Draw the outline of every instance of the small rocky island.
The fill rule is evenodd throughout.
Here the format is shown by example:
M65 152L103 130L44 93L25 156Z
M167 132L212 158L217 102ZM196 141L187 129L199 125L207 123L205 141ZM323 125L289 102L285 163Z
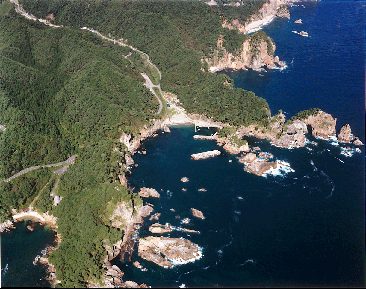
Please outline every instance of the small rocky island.
M177 265L184 264L200 259L202 256L201 248L196 244L186 239L182 238L178 238L156 237L149 236L149 237L139 239L138 251L138 255L142 258L146 260L154 263L162 267L167 268L171 268Z
M213 151L209 151L193 154L192 153L191 158L194 160L202 160L215 157L221 155L221 152L218 150L211 150Z
M148 188L144 187L139 191L138 195L143 198L160 198L160 194L154 189L152 188Z

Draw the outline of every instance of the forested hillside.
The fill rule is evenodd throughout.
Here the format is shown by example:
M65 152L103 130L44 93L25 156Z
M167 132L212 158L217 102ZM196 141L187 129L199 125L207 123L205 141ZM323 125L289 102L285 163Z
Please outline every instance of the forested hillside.
M229 31L221 27L221 18L226 10L234 7L209 6L199 1L134 1L114 0L108 1L94 0L90 1L32 0L22 0L26 9L33 12L41 18L53 12L55 18L54 23L76 27L91 27L105 33L110 33L113 37L127 39L129 43L149 54L152 60L162 70L162 89L177 94L185 107L190 112L206 114L219 120L237 125L266 121L268 110L267 103L253 94L239 89L232 89L225 85L225 75L215 75L203 72L201 59L214 51L220 33L225 35L230 50L235 50L240 46L246 36L239 34L235 31ZM239 7L243 17L261 6L253 5L254 1L249 1L250 5Z
M42 17L54 12L55 23L63 24L64 28L52 29L42 24L27 20L16 14L9 2L0 0L0 124L6 127L6 131L0 131L0 181L27 167L64 161L72 155L76 155L76 161L63 176L56 176L50 168L39 170L22 176L10 182L0 182L0 222L10 217L10 210L26 208L31 204L41 211L48 210L58 218L58 230L62 237L60 248L51 255L51 262L56 266L57 276L65 287L85 286L85 281L100 278L102 273L102 259L105 254L102 241L107 238L113 243L121 237L121 232L111 228L106 220L106 204L134 198L136 203L141 202L116 181L122 156L115 147L120 147L118 140L122 132L137 133L141 127L156 117L157 101L143 85L141 64L128 58L130 50L101 40L90 32L78 29L85 26L97 29L116 38L123 37L130 43L149 54L152 60L162 71L162 90L176 93L189 112L201 113L219 120L237 125L256 122L264 124L268 121L269 110L266 102L252 93L234 88L226 76L207 73L202 70L201 58L210 53L215 46L219 34L224 33L218 11L198 1L186 2L165 1L157 3L149 1L99 1L29 0L23 1L27 10ZM64 199L57 207L52 206L51 191L56 182L57 193ZM233 34L232 50L244 36Z
M138 131L140 127L155 115L157 102L143 85L143 79L133 65L122 56L129 53L122 48L102 42L91 34L72 29L51 29L41 24L33 23L22 18L10 9L7 2L1 3L0 32L1 45L0 50L0 123L6 127L5 132L0 132L0 179L5 178L24 168L34 165L52 163L64 160L70 155L77 154L76 162L61 179L57 192L64 198L57 207L52 207L52 200L49 196L54 176L51 170L45 169L19 177L12 182L0 184L0 199L1 221L9 217L11 208L26 208L37 196L37 202L33 203L38 209L49 210L58 218L59 231L63 239L60 249L53 254L51 259L58 269L57 273L64 286L73 286L82 285L84 281L100 277L102 258L105 254L102 244L102 239L109 239L114 243L121 237L121 233L109 227L103 220L107 203L127 200L131 197L122 185L110 182L116 177L117 161L122 157L113 149L122 131Z

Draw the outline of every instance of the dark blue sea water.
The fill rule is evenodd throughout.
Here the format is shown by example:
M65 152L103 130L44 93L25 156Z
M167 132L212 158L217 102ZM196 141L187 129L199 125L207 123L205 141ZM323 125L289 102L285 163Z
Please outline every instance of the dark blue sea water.
M49 282L44 279L46 275L46 268L38 265L33 265L33 261L37 255L41 255L41 251L45 249L49 245L53 244L55 236L54 232L44 228L37 224L34 224L34 230L32 233L26 228L27 224L26 222L16 223L16 229L1 235L1 287L50 287Z
M302 110L317 106L338 118L338 127L346 123L350 123L353 129L360 137L364 137L364 119L365 63L365 37L366 1L338 1L324 0L317 3L305 3L305 8L301 6L291 8L291 20L277 19L263 29L274 39L277 46L276 53L281 59L286 61L288 68L282 72L272 71L265 73L260 73L252 71L228 73L234 79L237 86L253 91L267 100L274 113L281 109L291 116ZM309 32L310 38L300 36L291 32L293 30L299 31L303 30ZM294 24L294 20L301 18L304 21L302 25Z
M172 134L163 134L144 143L148 155L136 155L135 160L138 165L133 171L129 183L137 189L143 186L156 188L161 194L161 198L153 202L156 211L163 213L159 223L168 222L177 227L183 218L190 217L190 208L196 208L204 212L206 220L193 219L188 227L200 231L200 235L188 236L184 233L174 232L170 236L187 238L203 248L203 258L193 263L169 269L162 269L135 256L149 271L143 272L130 265L120 265L126 273L126 278L156 286L246 286L323 286L363 286L365 281L364 196L364 150L348 158L341 154L341 146L318 140L304 148L292 150L273 148L268 143L250 139L251 145L259 145L262 150L273 153L277 159L289 162L294 172L281 176L258 177L246 173L234 157L225 154L217 158L201 161L191 161L190 154L211 149L219 149L214 142L193 140L194 130L189 127L173 128ZM338 128L345 123L350 123L355 133L364 139L364 10L365 3L350 1L321 1L321 3L292 7L292 20L276 20L264 29L277 42L277 54L289 64L286 70L261 73L251 71L227 72L234 79L236 86L251 90L268 101L273 112L283 109L289 117L301 110L317 106L338 118ZM309 38L302 37L291 32L304 30L311 34ZM152 223L147 222L140 236L150 235L146 228ZM186 176L191 180L186 184L180 183L180 178ZM293 20L303 18L304 25L295 25ZM208 192L197 192L203 186Z
M128 182L137 189L143 186L156 188L161 194L161 199L152 201L156 211L162 213L160 223L168 222L176 226L181 226L180 221L187 216L191 218L191 223L185 227L201 231L200 235L189 235L173 231L170 236L187 238L203 248L203 257L199 261L169 269L164 269L142 260L135 254L132 260L139 260L149 271L143 272L128 264L119 264L125 272L125 280L133 280L153 286L233 286L361 286L365 283L364 196L364 150L349 157L340 154L342 148L323 141L316 141L305 148L290 150L274 148L267 143L250 139L251 144L260 146L262 150L273 153L277 159L289 162L295 171L283 176L258 177L246 173L234 157L224 153L219 157L202 161L191 161L190 154L211 149L219 149L214 142L193 140L194 130L190 127L172 128L171 134L163 134L144 143L148 155L135 155L137 165ZM292 19L275 21L264 29L277 42L277 54L289 64L287 70L258 73L253 71L229 73L238 87L246 88L267 99L273 112L282 109L290 116L301 110L317 106L338 118L338 124L350 123L357 135L364 138L364 44L365 32L364 17L365 2L355 1L322 1L318 3L291 8ZM1 272L3 286L46 286L44 268L32 264L33 258L53 240L52 232L39 229L30 234L21 222L15 231L2 235L2 268L8 267ZM191 217L190 208L197 208L205 213L206 219L202 221ZM290 30L304 30L310 33L310 38L304 38L295 34ZM304 25L292 24L296 18L303 18ZM140 233L143 238L147 233L148 221ZM179 181L184 176L189 177L190 182L184 184ZM198 192L201 187L206 188L208 192Z
M196 208L204 212L206 220L192 219L191 224L185 227L201 231L199 236L176 232L169 236L185 237L203 247L203 258L191 264L179 266L172 269L164 269L140 259L135 254L134 259L140 261L149 271L143 272L131 266L122 266L127 278L155 286L177 286L183 284L189 286L316 286L361 286L364 280L364 222L364 160L361 152L349 158L340 154L340 148L324 141L316 141L317 145L291 151L271 147L268 143L251 140L252 145L259 145L262 150L271 152L279 159L290 163L295 172L282 176L264 178L248 174L233 156L225 154L214 159L194 161L189 158L192 153L218 148L214 142L193 140L194 129L190 127L173 128L171 133L147 141L144 146L148 155L136 155L135 159L138 165L133 172L130 183L137 188L144 186L156 188L161 194L161 198L153 202L156 212L162 212L160 223L168 222L175 226L181 226L180 221L186 217L191 217L190 208ZM146 229L152 222L147 222L140 236L149 235ZM185 185L179 180L185 176L191 180ZM197 192L203 186L208 192ZM183 193L182 188L188 189Z

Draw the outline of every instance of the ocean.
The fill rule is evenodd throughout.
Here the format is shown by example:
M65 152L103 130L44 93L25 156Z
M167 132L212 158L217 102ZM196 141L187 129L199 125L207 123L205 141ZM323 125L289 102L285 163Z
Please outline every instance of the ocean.
M202 161L190 160L190 154L213 149L221 149L212 141L193 140L194 127L177 127L169 134L162 134L145 142L146 155L136 155L134 159L138 165L132 172L130 183L137 190L142 187L153 187L161 193L161 199L152 201L156 211L163 213L159 222L201 231L199 235L190 235L174 231L170 236L187 238L203 248L203 257L196 262L171 269L164 269L134 256L149 271L143 272L131 265L119 264L126 274L125 279L137 280L153 286L220 287L253 286L257 287L300 286L362 286L364 282L364 245L364 150L347 157L345 147L336 143L312 139L305 148L289 150L272 147L267 142L249 139L251 144L273 154L276 159L288 162L294 171L266 177L259 177L246 173L234 157L224 153L219 157ZM352 1L322 1L318 3L299 4L291 8L291 20L278 19L263 29L277 42L277 55L287 62L288 68L282 71L257 72L253 71L225 72L234 79L236 86L251 90L267 100L273 113L281 109L289 117L304 109L318 107L330 113L338 119L337 128L349 122L357 136L364 140L364 10L364 3ZM206 217L205 221L192 218L190 208L200 209ZM151 222L147 222L140 234L140 238L150 234L147 229ZM308 31L310 37L301 37L291 31ZM190 225L182 225L181 220L187 217L191 219ZM184 184L179 180L187 176L191 181ZM293 22L300 17L303 21L302 26ZM207 192L199 192L198 188L206 188Z
M140 259L134 252L133 261L137 260L148 270L144 272L129 264L122 264L116 261L125 273L124 280L131 280L153 286L176 287L219 287L254 286L258 287L299 286L363 286L365 281L364 180L364 150L357 152L337 143L312 139L305 148L289 150L272 147L267 142L248 138L251 145L273 154L276 159L288 162L293 171L260 177L246 173L235 157L222 151L222 155L208 160L194 161L190 159L190 154L213 149L223 150L212 141L193 140L194 127L173 127L171 133L159 133L158 137L149 139L142 145L148 154L135 154L134 159L138 166L133 169L129 182L137 191L144 186L157 189L161 195L160 199L152 200L156 212L161 212L160 222L201 231L199 235L174 232L166 235L186 238L202 247L203 257L195 262L166 269ZM338 119L338 128L345 123L350 123L356 135L364 139L364 34L365 28L364 19L365 3L360 1L322 1L315 4L311 3L301 4L291 8L291 20L278 19L263 29L277 42L277 55L287 62L288 68L282 71L277 70L259 73L251 71L225 72L233 78L236 86L251 90L267 100L273 112L281 109L290 117L303 109L318 107L330 113ZM24 223L20 223L15 230L2 235L2 286L47 286L44 268L32 264L33 259L53 240L52 232L38 228L32 234L26 231ZM194 219L189 212L192 207L204 212L206 220ZM148 235L149 220L140 231L140 238ZM309 32L310 38L298 36L292 30ZM190 224L182 226L181 221L187 217L191 219ZM297 18L304 20L302 25L292 23ZM184 176L191 180L187 184L179 181ZM200 134L211 134L211 130L201 129ZM197 190L205 188L205 192Z
M27 222L21 222L17 224L15 229L1 235L1 287L50 287L49 282L45 280L46 274L46 267L32 264L36 256L41 255L43 250L48 246L53 244L55 238L55 234L53 231L46 229L38 224L34 224L34 231L30 232L27 228Z

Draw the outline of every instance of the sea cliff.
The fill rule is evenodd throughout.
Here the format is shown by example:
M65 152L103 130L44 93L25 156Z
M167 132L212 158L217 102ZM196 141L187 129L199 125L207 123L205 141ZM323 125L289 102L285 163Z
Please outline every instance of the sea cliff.
M281 61L278 56L273 55L276 49L275 42L263 32L258 32L249 36L244 40L240 48L234 52L229 52L225 47L225 40L222 35L218 38L216 47L212 55L204 59L208 66L209 72L214 72L227 69L238 70L250 69L257 70L262 70L263 68L272 69L282 69L286 67L285 62Z

